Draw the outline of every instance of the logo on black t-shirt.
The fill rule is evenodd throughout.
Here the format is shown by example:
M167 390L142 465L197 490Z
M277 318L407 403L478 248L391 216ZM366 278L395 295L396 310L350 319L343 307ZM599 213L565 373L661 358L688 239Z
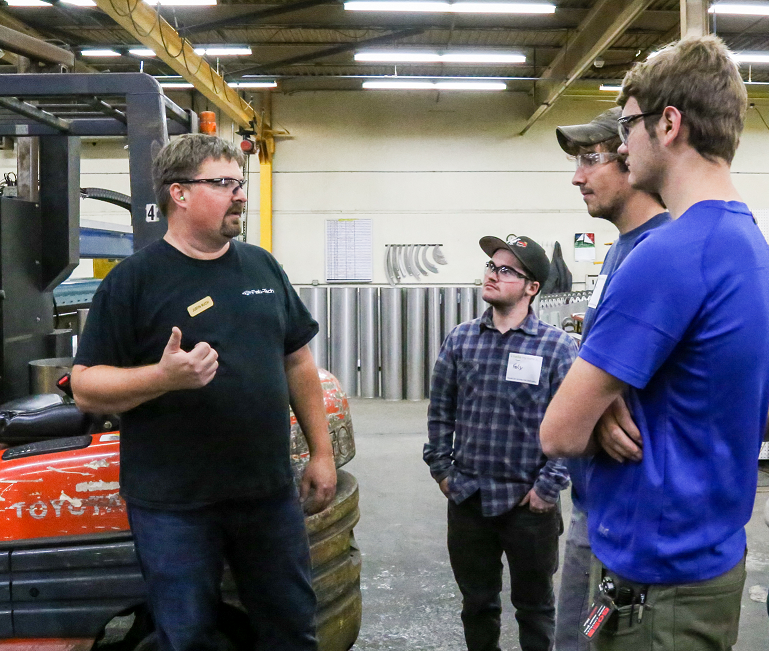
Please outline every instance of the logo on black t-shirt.
M275 293L274 289L261 288L263 289L253 289L242 292L242 295L248 296L252 295L271 294Z

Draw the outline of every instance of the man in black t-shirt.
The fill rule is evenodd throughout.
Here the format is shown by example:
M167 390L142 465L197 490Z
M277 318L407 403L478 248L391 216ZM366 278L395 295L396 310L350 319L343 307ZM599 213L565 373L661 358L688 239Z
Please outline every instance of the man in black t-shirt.
M73 369L72 384L77 405L86 412L121 413L121 494L125 500L161 651L209 650L219 647L216 618L224 560L228 562L258 637L258 649L316 650L309 548L302 510L292 482L289 449L289 403L308 439L311 456L298 495L309 510L321 510L334 498L336 475L318 373L307 344L319 330L274 258L262 249L232 240L241 230L240 218L246 201L240 150L219 138L197 134L179 138L160 151L152 167L158 204L168 220L167 234L119 264L96 291Z

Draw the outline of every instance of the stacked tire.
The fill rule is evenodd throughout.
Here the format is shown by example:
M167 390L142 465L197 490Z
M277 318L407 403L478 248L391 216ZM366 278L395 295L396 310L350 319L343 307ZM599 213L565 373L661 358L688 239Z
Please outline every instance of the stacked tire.
M327 371L320 369L320 376L329 430L338 474L336 495L332 503L321 512L306 517L306 525L310 541L314 588L318 601L316 620L320 651L346 651L354 644L360 629L362 607L360 585L361 555L354 538L353 529L360 517L358 505L358 483L353 475L339 468L349 462L355 455L353 428L348 401L337 379ZM309 451L306 440L292 413L291 424L291 456L295 479L299 482L309 459Z

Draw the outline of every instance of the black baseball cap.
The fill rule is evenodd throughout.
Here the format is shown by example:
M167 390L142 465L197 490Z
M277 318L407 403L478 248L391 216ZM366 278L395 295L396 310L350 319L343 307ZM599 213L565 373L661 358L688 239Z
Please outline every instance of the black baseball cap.
M504 240L493 236L486 236L480 239L479 244L482 249L491 258L497 250L502 249L509 251L518 259L524 268L533 279L539 283L541 289L544 285L549 275L550 262L543 248L533 240L527 237L510 234Z
M589 147L618 137L618 121L622 113L622 108L616 106L602 113L587 124L566 126L560 126L556 128L556 133L559 144L566 153L572 155L578 154L581 147Z

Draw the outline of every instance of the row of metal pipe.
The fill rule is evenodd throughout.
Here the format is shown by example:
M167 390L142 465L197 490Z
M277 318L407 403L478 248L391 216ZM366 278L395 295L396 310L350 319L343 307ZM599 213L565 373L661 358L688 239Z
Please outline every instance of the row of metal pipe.
M334 373L348 395L370 398L381 397L387 400L421 400L428 396L430 375L444 338L456 324L478 317L486 308L479 286L447 287L305 286L299 288L300 297L320 326L320 331L310 344L316 363Z

